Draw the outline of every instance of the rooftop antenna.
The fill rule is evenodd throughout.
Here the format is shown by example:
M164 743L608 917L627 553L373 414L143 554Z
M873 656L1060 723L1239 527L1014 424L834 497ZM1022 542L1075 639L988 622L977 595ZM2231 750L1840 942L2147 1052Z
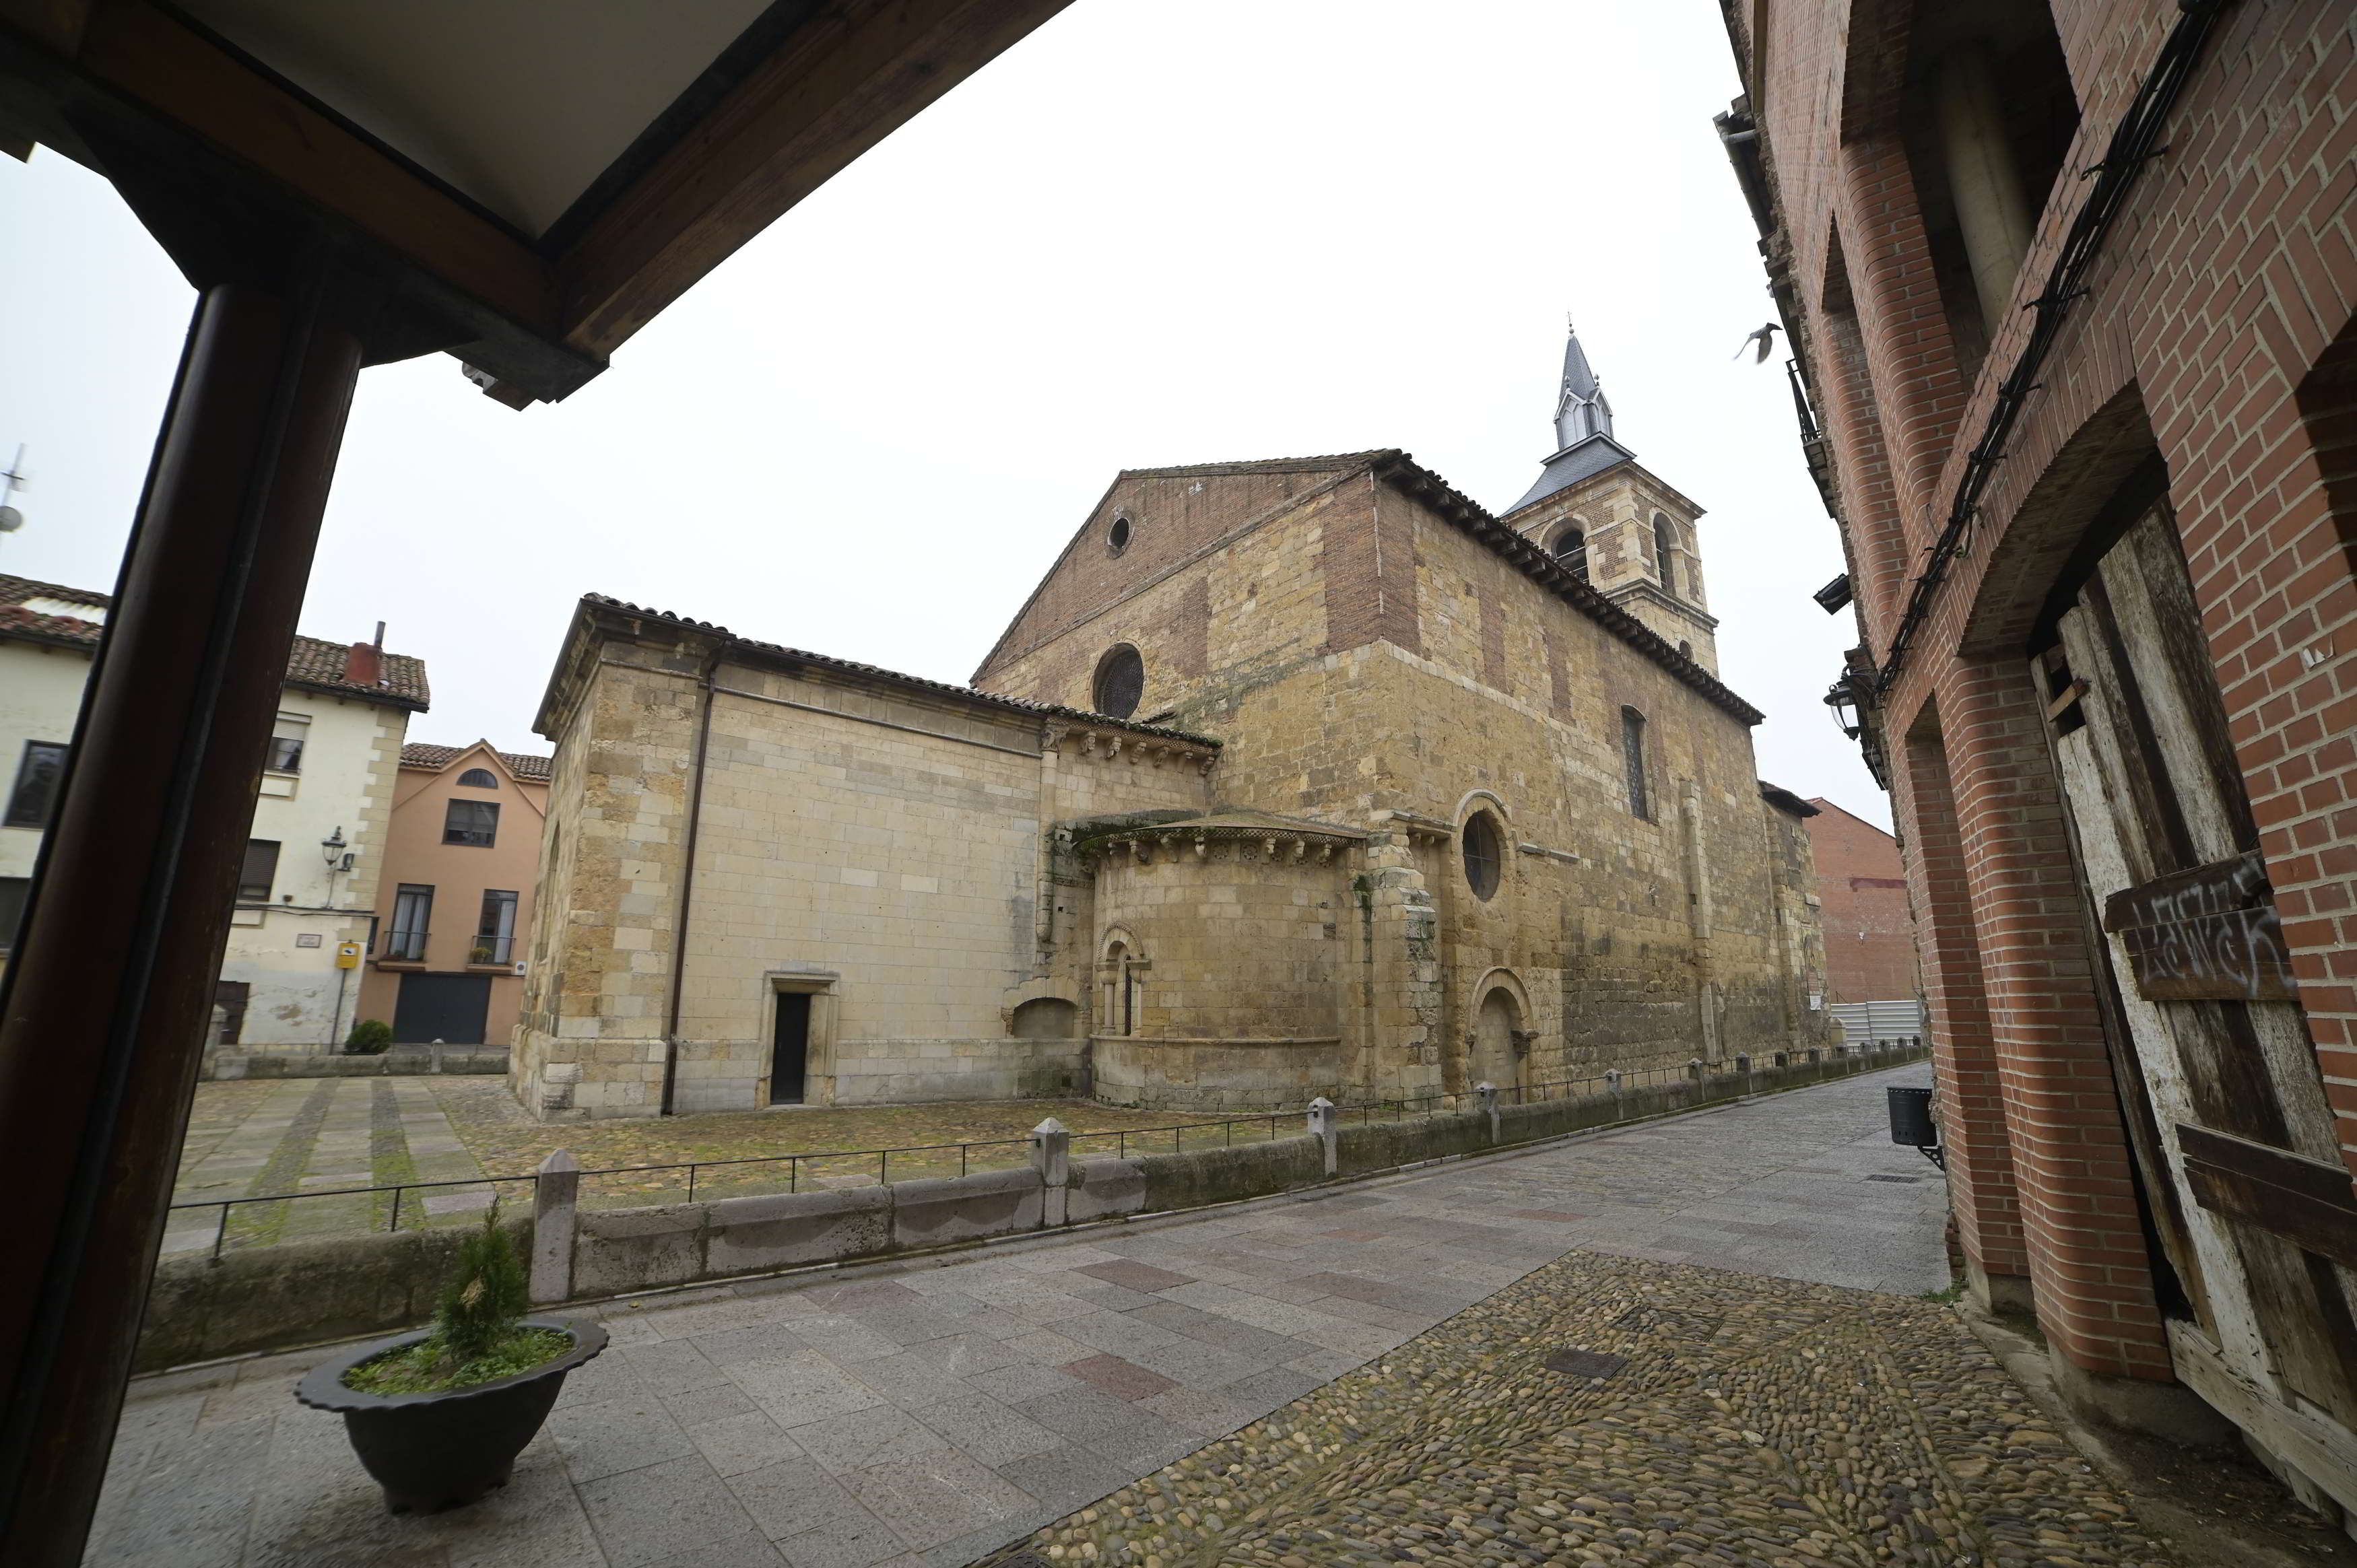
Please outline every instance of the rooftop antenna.
M29 474L25 466L26 446L20 443L14 459L6 470L0 470L0 534L16 532L23 526L24 517L20 510L8 503L15 491L29 488Z

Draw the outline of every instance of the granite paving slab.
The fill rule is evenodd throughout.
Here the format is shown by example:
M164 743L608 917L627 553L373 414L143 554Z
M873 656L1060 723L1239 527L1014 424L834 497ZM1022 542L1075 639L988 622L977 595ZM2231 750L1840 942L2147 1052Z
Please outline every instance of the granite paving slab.
M1181 1458L1406 1356L1437 1326L1459 1321L1577 1247L1601 1265L1643 1271L1642 1254L1701 1250L1751 1273L1835 1284L1857 1279L1907 1294L1945 1285L1941 1186L1863 1179L1921 1173L1921 1161L1887 1143L1881 1086L1928 1078L1918 1066L1412 1177L949 1257L927 1268L867 1279L744 1281L586 1308L608 1327L614 1348L576 1372L509 1487L473 1508L424 1519L389 1517L331 1419L295 1407L290 1388L310 1356L141 1379L127 1405L89 1563L124 1568L181 1561L241 1568L302 1563L650 1568L729 1563L956 1567L1023 1538ZM206 1131L212 1182L249 1181L273 1160L316 1156L299 1124L328 1120L336 1096L297 1079L246 1100L278 1115ZM323 1158L357 1158L372 1092L342 1110L346 1126ZM417 1116L409 1096L395 1096L404 1126Z

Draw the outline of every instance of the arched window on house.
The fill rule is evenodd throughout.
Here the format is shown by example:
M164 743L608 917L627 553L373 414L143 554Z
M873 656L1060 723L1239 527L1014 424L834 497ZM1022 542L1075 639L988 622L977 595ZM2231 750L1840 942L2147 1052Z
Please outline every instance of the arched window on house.
M1583 529L1569 525L1557 534L1551 546L1551 552L1557 563L1585 582L1589 581L1586 536Z
M456 782L459 786L464 787L496 789L499 786L496 777L490 770L478 768L466 770L459 775Z
M1676 562L1676 542L1674 526L1663 513L1656 512L1653 518L1654 548L1661 585L1665 592L1674 596L1678 593Z
M1621 711L1624 767L1630 810L1633 815L1647 821L1652 820L1647 785L1644 741L1645 717L1633 708L1624 706Z

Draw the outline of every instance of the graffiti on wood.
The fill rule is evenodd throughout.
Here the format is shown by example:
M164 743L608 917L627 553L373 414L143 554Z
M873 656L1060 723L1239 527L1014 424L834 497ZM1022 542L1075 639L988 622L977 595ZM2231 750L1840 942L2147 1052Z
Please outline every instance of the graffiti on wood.
M2105 903L2104 929L2121 939L2139 994L2156 1000L2289 1001L2298 997L2271 889L2259 854L2253 853L2164 876L2115 895Z

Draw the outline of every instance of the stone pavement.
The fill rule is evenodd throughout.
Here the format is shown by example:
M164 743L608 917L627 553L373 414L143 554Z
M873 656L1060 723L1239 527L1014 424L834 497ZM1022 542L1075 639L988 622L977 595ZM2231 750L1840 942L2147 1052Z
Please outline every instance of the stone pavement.
M485 1174L450 1124L433 1091L434 1079L423 1078L356 1078L236 1081L199 1086L175 1184L174 1201L373 1187L395 1183L474 1179ZM230 1246L263 1245L381 1229L392 1219L388 1196L317 1197L293 1203L241 1205L231 1208L227 1240ZM176 1211L167 1228L161 1250L167 1254L212 1246L220 1210L191 1208ZM493 1199L489 1186L408 1196L426 1216L479 1212Z
M1071 1128L1076 1157L1116 1153L1120 1129L1168 1128L1212 1119L1063 1101L1002 1101L788 1110L555 1123L535 1122L517 1106L503 1077L424 1076L359 1079L229 1080L198 1086L174 1193L176 1202L531 1173L553 1149L568 1148L587 1170L775 1156L782 1154L979 1143L963 1155L955 1146L893 1156L894 1181L1027 1164L1029 1129L1049 1114ZM225 1241L240 1248L383 1229L393 1217L389 1195L236 1205ZM587 1207L666 1204L686 1197L683 1171L587 1177L581 1198ZM697 1190L704 1198L787 1190L787 1166L764 1163L704 1169ZM404 1226L479 1213L494 1197L490 1185L404 1195ZM879 1175L875 1155L805 1162L792 1179L802 1187L868 1185ZM182 1208L167 1226L166 1254L211 1247L220 1209ZM1267 1137L1267 1124L1245 1123L1229 1132L1214 1125L1186 1146ZM1299 1114L1289 1112L1275 1122L1285 1135L1299 1132ZM1168 1133L1152 1141L1156 1150L1169 1148Z
M1384 1355L1577 1248L1652 1262L1699 1261L1762 1276L1910 1294L1946 1285L1938 1174L1887 1138L1882 1086L1928 1079L1921 1065L1391 1181L977 1251L947 1262L825 1283L745 1282L596 1308L615 1347L576 1375L506 1490L476 1507L426 1520L390 1518L343 1443L335 1418L295 1407L290 1387L316 1353L143 1380L127 1406L89 1562L127 1565L266 1563L716 1568L961 1565L1010 1543Z

